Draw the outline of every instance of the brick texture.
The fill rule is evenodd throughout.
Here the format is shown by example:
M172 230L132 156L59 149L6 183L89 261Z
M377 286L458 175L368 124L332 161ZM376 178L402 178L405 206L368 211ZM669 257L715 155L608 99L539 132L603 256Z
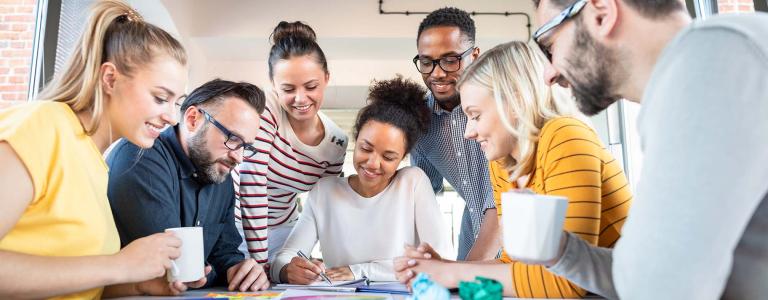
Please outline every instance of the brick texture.
M739 13L754 12L754 4L753 0L718 0L718 12L723 14L730 13Z
M35 21L34 15L36 0L0 0L0 109L26 101L29 82Z

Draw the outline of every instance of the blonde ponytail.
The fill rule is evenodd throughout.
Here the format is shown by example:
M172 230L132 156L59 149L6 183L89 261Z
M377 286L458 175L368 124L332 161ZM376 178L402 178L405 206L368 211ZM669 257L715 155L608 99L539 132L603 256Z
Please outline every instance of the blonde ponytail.
M37 99L67 103L75 113L91 111L91 123L85 125L87 134L92 135L97 131L104 111L104 91L100 83L101 73L101 65L106 62L112 62L122 74L130 76L135 68L149 63L159 54L165 54L184 65L188 62L186 52L178 41L162 29L144 21L141 15L123 1L115 0L103 0L96 3L92 8L84 31L64 67L40 94Z

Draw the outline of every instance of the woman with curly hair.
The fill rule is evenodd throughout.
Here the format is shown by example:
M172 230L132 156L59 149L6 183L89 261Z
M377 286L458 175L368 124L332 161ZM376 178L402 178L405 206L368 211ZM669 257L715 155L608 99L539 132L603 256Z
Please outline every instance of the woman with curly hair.
M429 122L429 112L422 103L425 93L421 85L398 77L394 79L375 82L370 89L369 96L370 103L360 111L354 126L355 142L353 162L357 174L346 177L323 177L309 193L308 199L298 223L275 259L271 269L273 280L297 284L308 284L317 280L320 273L326 271L324 263L314 260L310 261L297 256L297 251L310 252L318 241L323 252L324 262L330 267L326 274L333 280L350 280L365 277L377 281L395 281L392 259L400 254L404 244L430 243L442 255L452 256L449 236L428 178L420 168L408 167L397 170L398 166L411 149L416 141L427 129Z

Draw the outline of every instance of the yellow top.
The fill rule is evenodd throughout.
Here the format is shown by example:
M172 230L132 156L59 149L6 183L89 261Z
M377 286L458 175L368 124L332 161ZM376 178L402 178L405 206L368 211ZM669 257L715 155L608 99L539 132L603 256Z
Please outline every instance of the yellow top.
M620 165L603 146L595 132L584 123L574 118L560 117L547 122L541 130L535 156L535 170L528 181L527 187L538 194L565 196L569 201L564 224L564 230L574 233L591 244L603 247L613 247L620 236L620 232L632 201L632 195L626 178ZM579 298L585 295L585 291L566 280L550 273L542 266L528 265L510 260L506 253L502 253L501 261L511 264L514 288L518 297L525 298ZM510 182L508 174L498 162L490 162L490 175L497 212L501 215L501 193L517 187L516 183Z
M13 107L0 112L0 140L9 143L24 164L33 182L34 198L19 220L0 241L0 250L43 256L82 256L114 254L119 251L120 242L107 197L108 170L100 152L90 137L85 134L79 120L69 106L60 102L38 101ZM97 288L65 296L61 298L91 299L100 297L103 289Z

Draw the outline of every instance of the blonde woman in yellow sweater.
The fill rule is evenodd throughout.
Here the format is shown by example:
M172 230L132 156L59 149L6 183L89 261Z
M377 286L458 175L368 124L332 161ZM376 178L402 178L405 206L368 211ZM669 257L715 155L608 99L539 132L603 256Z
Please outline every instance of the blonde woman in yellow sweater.
M21 298L90 299L145 294L164 295L181 293L189 287L202 287L206 278L190 283L174 282L169 284L163 276L179 253L180 240L171 233L158 233L133 241L120 250L121 244L107 197L108 169L101 155L116 139L123 138L143 148L151 148L163 127L177 123L178 104L184 97L188 71L186 51L176 39L164 30L144 21L140 14L121 0L95 0L81 36L66 64L41 93L37 100L0 111L0 247L0 299L17 299Z
M604 147L594 130L582 120L587 119L578 112L576 105L560 87L548 87L541 79L545 64L543 57L523 42L511 42L499 45L482 55L466 71L457 85L462 97L462 108L468 116L465 137L479 142L486 157L491 162L490 170L497 210L501 214L500 193L516 188L528 188L539 194L566 196L569 200L564 228L594 245L611 248L618 239L632 199L626 178L619 164ZM437 282L448 287L456 287L460 281L472 280L477 276L492 278L503 283L505 296L530 298L579 298L587 294L584 290L564 279L552 274L544 267L513 261L503 252L501 259L481 262L456 262L442 259L425 243L416 248L406 247L405 255L395 260L398 280L408 283L419 272L426 272Z

